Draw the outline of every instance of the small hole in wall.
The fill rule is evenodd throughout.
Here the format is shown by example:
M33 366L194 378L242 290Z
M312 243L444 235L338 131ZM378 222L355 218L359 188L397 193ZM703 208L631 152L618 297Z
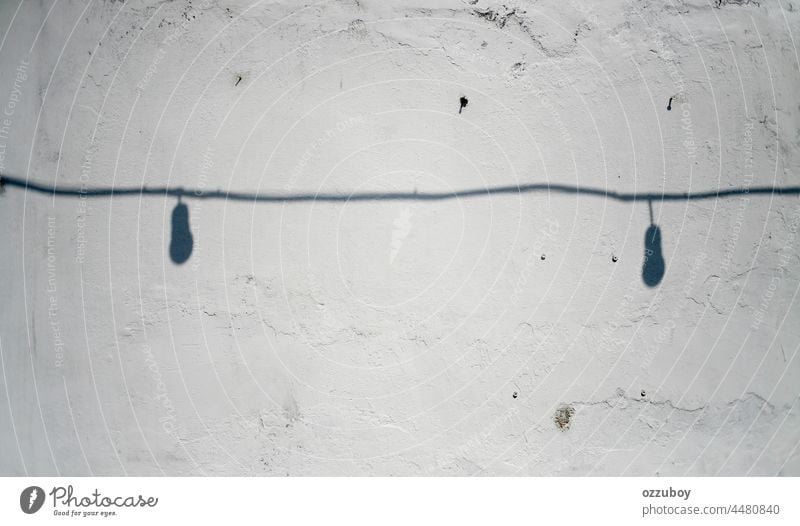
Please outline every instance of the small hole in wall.
M646 395L646 394L645 390L641 390L641 393L640 394L643 399Z
M543 262L546 258L546 255L544 254L543 253L540 257L540 258Z
M611 259L612 261L612 262L616 263L618 261L618 257L616 255L612 255Z
M460 99L460 105L459 114L461 114L462 110L467 106L469 101L468 100L465 96L461 96Z
M516 399L518 396L518 392L515 391L514 393L513 391L512 398Z

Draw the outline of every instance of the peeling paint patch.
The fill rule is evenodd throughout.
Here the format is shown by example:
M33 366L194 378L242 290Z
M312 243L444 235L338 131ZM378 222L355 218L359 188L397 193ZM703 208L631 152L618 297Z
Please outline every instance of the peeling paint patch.
M557 427L562 431L568 430L571 424L571 420L575 412L574 408L569 405L561 405L556 411L554 416L554 420Z

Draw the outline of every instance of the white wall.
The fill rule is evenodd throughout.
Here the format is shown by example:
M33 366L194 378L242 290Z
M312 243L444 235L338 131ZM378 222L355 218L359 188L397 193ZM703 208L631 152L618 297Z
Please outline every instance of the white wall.
M642 282L644 235L650 223L646 194L702 192L760 186L797 188L800 165L800 73L797 49L800 13L787 2L729 2L519 1L325 1L317 3L180 0L64 1L0 2L0 104L13 103L1 175L66 188L184 187L194 247L188 262L174 264L169 251L175 195L54 196L6 184L0 202L4 253L0 260L0 340L4 388L0 390L0 475L187 474L565 475L800 474L799 194L654 201L653 219L661 229L666 273L656 288ZM551 191L403 200L275 202L193 198L216 190L271 195L451 192L537 183L606 190L611 196ZM562 404L574 409L568 429L558 429L553 416ZM459 97L470 101L459 115Z

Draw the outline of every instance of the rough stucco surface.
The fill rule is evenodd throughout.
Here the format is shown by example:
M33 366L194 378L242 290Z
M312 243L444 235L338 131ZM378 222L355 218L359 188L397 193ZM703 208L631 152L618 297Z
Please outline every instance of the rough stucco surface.
M2 175L60 187L183 187L194 249L181 265L170 250L177 195L54 196L6 184L1 196L0 323L0 475L223 475L656 475L800 475L800 303L800 201L797 194L735 194L723 198L652 201L652 221L660 227L665 274L654 287L642 282L645 234L651 221L646 194L701 192L760 186L797 186L800 169L799 6L797 2L615 1L363 0L318 2L44 0L0 3L0 103L12 113L4 124ZM485 193L457 198L278 202L195 198L216 191L263 195L451 192L532 183L599 188L612 196L570 192ZM614 192L639 195L634 201L614 200Z

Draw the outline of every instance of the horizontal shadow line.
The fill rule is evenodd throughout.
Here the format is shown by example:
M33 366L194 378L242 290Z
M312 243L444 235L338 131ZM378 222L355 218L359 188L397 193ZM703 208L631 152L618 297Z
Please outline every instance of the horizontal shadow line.
M145 195L170 196L193 199L220 199L272 203L374 201L437 201L453 199L483 197L495 195L532 193L539 192L594 196L623 202L644 201L685 201L723 198L753 194L800 195L800 186L775 187L771 186L742 187L700 192L654 192L646 193L609 191L601 188L558 184L538 183L477 188L448 192L363 192L348 194L324 193L278 193L206 191L201 189L185 189L181 187L102 187L84 188L72 186L50 186L13 177L3 176L0 182L2 186L23 188L30 191L64 197L139 196Z

